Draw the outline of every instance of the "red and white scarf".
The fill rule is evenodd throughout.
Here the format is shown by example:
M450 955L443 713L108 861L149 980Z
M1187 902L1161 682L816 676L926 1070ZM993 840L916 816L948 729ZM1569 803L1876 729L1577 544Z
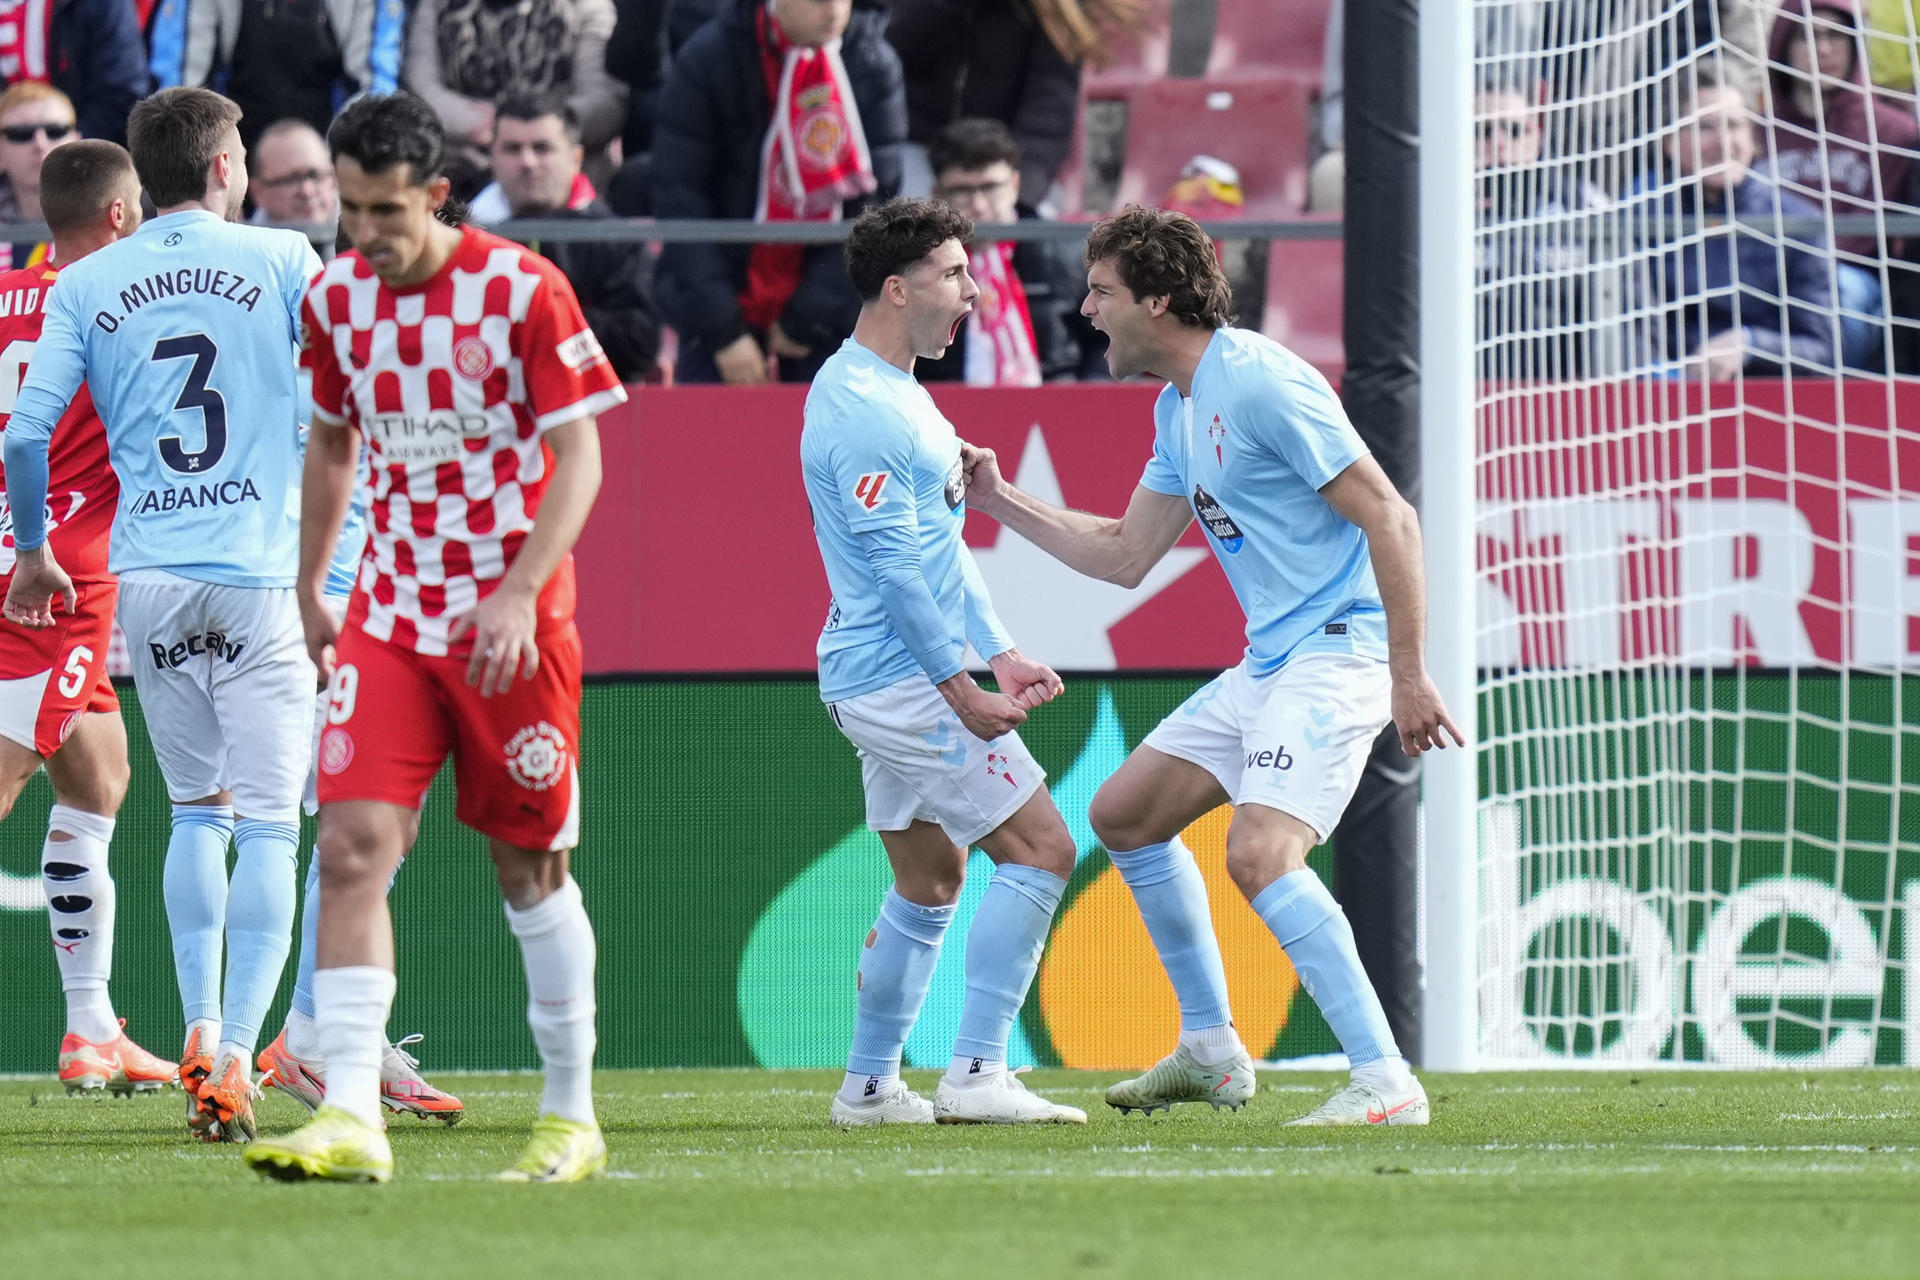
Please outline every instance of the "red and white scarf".
M1013 244L975 245L969 254L969 271L980 291L969 323L971 327L964 359L964 379L971 385L1026 387L1040 386L1042 381L1029 308L1023 286L1012 267Z
M48 63L50 24L53 0L7 0L0 4L0 80L8 84L26 80L45 82L50 78Z
M836 39L818 47L796 47L764 8L756 15L768 74L773 115L763 144L760 188L755 213L756 221L798 221L839 220L844 201L875 190L876 182L858 110Z

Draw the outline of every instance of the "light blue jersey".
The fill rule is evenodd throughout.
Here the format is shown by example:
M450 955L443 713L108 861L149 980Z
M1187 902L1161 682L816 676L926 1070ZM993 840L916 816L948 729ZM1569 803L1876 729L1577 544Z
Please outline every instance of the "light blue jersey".
M350 596L357 581L367 539L368 486L370 482L370 454L363 440L355 481L354 493L328 569L323 592L328 597L344 598ZM301 451L303 460L309 431L304 425L301 432Z
M1247 617L1248 659L1255 674L1269 674L1297 653L1336 652L1386 659L1386 626L1365 534L1326 503L1319 490L1368 452L1325 379L1304 360L1257 333L1224 327L1216 332L1196 370L1188 398L1169 384L1156 402L1154 451L1141 480L1143 487L1189 501Z
M972 556L962 541L965 489L957 434L915 379L849 338L816 375L806 402L800 455L818 543L833 596L817 649L822 700L834 702L888 687L921 672L936 685L960 672L966 641L987 659L1013 647L991 608Z
M297 571L300 473L299 423L305 416L296 381L299 303L321 264L303 234L227 223L211 212L187 211L154 218L129 237L65 267L47 299L44 329L8 428L9 441L46 438L83 379L90 385L122 488L109 551L114 572L157 567L197 581L249 587L291 587Z

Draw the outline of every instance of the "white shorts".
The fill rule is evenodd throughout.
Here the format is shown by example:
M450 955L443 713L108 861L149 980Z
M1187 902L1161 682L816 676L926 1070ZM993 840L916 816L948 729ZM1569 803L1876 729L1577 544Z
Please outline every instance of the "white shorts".
M955 844L966 849L1003 824L1044 785L1045 775L1014 731L988 742L973 735L924 676L915 676L887 688L828 705L836 727L855 745L862 765L867 823L876 832L904 830L916 819L939 824Z
M1391 718L1391 680L1386 662L1347 654L1307 654L1288 662L1278 671L1259 678L1250 673L1244 661L1200 689L1149 734L1142 745L1196 764L1214 775L1235 805L1254 803L1281 810L1308 824L1323 842L1338 823L1356 788L1378 733Z
M237 816L273 821L296 821L311 760L312 705L318 677L308 655L292 588L250 588L198 582L160 570L142 569L121 575L119 621L127 637L134 678L151 741L172 801L183 802L230 790Z
M313 705L313 719L309 750L309 763L302 800L304 810L310 817L318 814L317 788L319 743L326 724L326 715L330 702L328 687L321 686L316 693ZM325 596L324 601L337 626L343 625L350 602L350 596Z

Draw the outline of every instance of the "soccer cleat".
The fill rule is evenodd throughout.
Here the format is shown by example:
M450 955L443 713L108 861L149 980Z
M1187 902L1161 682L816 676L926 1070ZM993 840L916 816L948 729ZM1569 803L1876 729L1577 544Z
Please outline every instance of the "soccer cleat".
M369 1183L389 1182L393 1171L392 1151L384 1133L343 1110L322 1104L304 1126L281 1137L253 1143L243 1155L247 1164L262 1175L284 1181L323 1180Z
M422 1119L441 1120L449 1127L458 1123L464 1113L460 1098L429 1085L420 1075L418 1060L405 1050L405 1046L420 1042L424 1037L414 1033L386 1046L383 1056L380 1079L380 1101L389 1111L408 1113Z
M1086 1124L1086 1113L1078 1108L1053 1103L1028 1091L1016 1072L1001 1070L981 1082L955 1086L943 1078L937 1087L934 1107L937 1122L941 1124Z
M1175 1103L1202 1102L1236 1111L1255 1095L1256 1085L1253 1063L1244 1050L1226 1062L1210 1066L1201 1064L1186 1044L1180 1044L1174 1052L1143 1075L1111 1086L1104 1097L1107 1104L1125 1114L1138 1110L1149 1115L1156 1110L1169 1110Z
M98 1043L88 1041L69 1031L62 1039L59 1056L59 1078L69 1094L105 1090L122 1097L138 1092L157 1092L177 1076L175 1065L148 1052L125 1034L123 1018L120 1033L111 1041Z
M189 1031L178 1065L177 1077L186 1095L188 1126L195 1137L203 1137L199 1095L202 1087L211 1074L214 1065L210 1045L205 1043L203 1029L195 1028Z
M535 1125L533 1134L519 1161L512 1167L494 1176L499 1181L514 1182L572 1183L603 1173L607 1165L607 1149L597 1124L568 1121L549 1114L541 1116Z
M220 1058L199 1091L197 1123L191 1125L202 1141L247 1144L257 1136L252 1100L258 1091L249 1077L245 1057L229 1054Z
M834 1125L844 1128L899 1124L933 1124L937 1118L934 1105L896 1079L887 1088L876 1093L873 1098L857 1103L847 1103L836 1092L830 1107L830 1120Z
M258 1055L257 1065L261 1073L259 1082L262 1087L277 1088L305 1107L310 1114L316 1112L324 1101L325 1089L323 1067L317 1060L302 1058L292 1053L286 1045L285 1029Z
M1353 1081L1307 1115L1288 1122L1289 1126L1327 1127L1354 1125L1425 1125L1429 1123L1430 1113L1427 1096L1417 1079L1409 1078L1409 1087L1403 1091L1384 1094L1369 1084Z

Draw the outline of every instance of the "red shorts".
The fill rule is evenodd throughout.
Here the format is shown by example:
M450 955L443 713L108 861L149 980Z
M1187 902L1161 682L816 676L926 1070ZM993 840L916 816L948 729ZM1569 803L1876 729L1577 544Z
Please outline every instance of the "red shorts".
M83 712L117 712L120 705L107 671L118 591L116 580L75 583L79 599L74 613L56 612L54 627L39 631L0 621L0 736L30 747L44 759L53 755L71 733ZM0 578L0 594L10 586L10 574Z
M516 680L508 693L485 698L466 683L467 657L427 656L371 637L352 624L342 630L317 755L317 798L321 805L349 801L378 801L415 809L450 752L455 762L458 819L483 834L526 849L571 849L578 835L578 751L582 658L578 632L571 626L539 641L539 666L532 680Z

